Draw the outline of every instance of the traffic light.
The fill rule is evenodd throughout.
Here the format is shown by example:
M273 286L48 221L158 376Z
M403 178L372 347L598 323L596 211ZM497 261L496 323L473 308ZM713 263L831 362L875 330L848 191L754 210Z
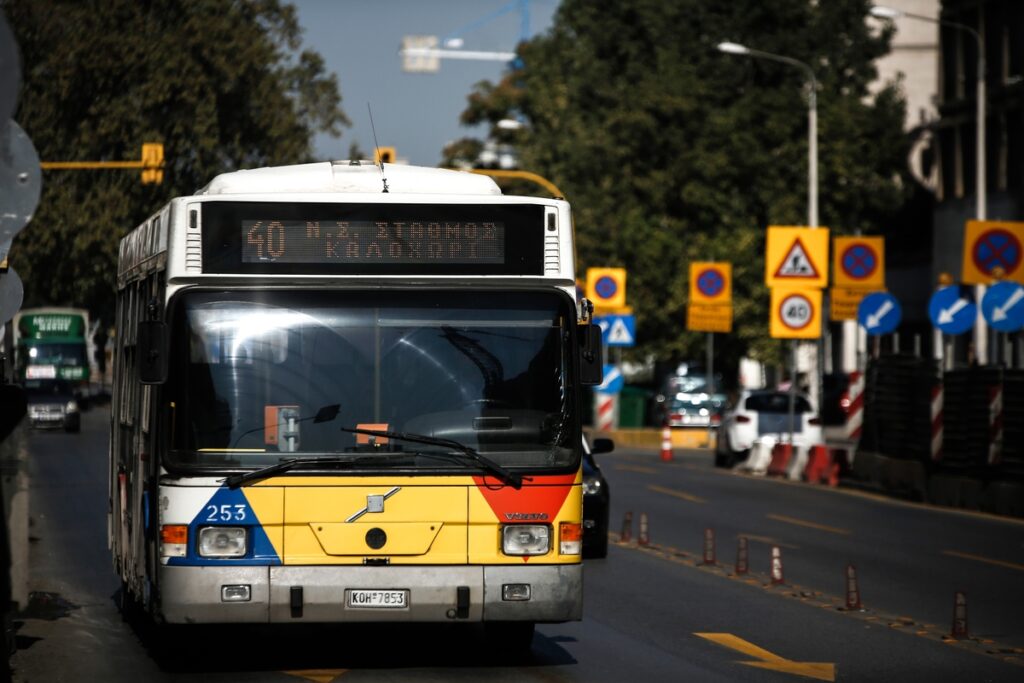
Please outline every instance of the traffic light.
M386 163L395 163L397 157L395 147L377 147L375 153L375 164Z
M162 143L143 143L141 159L142 163L141 180L142 184L161 184L163 179L164 149Z

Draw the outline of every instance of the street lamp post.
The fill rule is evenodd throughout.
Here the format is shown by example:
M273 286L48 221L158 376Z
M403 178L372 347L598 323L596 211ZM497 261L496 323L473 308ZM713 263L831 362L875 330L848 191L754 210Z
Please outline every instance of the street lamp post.
M785 56L753 49L733 42L720 42L716 48L723 53L764 59L781 63L801 69L807 77L809 91L808 96L808 224L812 229L819 226L818 205L817 95L817 80L813 70L807 63ZM823 346L819 337L817 354L815 354L815 367L810 374L814 379L814 389L810 392L818 407L819 417L822 413L823 383L821 354ZM793 376L791 378L789 407L790 445L793 441L797 364L797 345L795 340L792 345Z
M819 223L818 210L818 171L817 120L817 82L813 69L807 64L792 58L752 49L740 44L729 42L718 43L717 49L723 53L761 58L794 66L802 70L807 77L809 86L808 103L808 226L817 228Z
M912 13L885 6L873 6L870 11L871 15L877 18L893 20L905 17L953 28L970 34L977 42L978 56L977 63L976 104L976 219L983 221L987 219L986 138L986 119L985 46L983 37L979 31L965 24ZM979 304L976 322L974 329L974 340L976 359L981 366L987 364L989 356L987 327L980 305L985 292L985 285L976 285L975 290L976 300Z

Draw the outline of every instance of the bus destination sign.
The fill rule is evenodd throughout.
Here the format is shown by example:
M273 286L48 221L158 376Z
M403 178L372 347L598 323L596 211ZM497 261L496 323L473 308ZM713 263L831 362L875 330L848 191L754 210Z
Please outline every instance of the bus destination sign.
M490 221L336 220L241 220L241 262L247 264L322 264L403 265L426 264L449 265L500 265L505 263L505 227L503 222Z

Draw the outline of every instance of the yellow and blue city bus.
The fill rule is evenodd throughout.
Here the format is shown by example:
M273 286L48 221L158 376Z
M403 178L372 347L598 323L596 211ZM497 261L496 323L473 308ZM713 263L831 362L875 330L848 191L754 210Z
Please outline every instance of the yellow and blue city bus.
M535 623L579 620L582 612L580 399L583 386L601 382L600 332L589 320L588 302L576 300L572 220L565 200L504 196L489 177L454 171L345 161L224 173L193 196L175 198L121 241L118 270L116 376L112 401L109 540L125 607L141 607L159 623L480 622L504 642L528 645Z

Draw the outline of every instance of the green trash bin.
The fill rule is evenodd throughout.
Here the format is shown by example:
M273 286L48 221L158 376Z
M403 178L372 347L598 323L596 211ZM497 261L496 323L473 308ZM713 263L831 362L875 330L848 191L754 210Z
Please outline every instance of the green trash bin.
M650 390L631 386L624 386L619 396L619 428L640 428L646 426L646 412L653 394Z

